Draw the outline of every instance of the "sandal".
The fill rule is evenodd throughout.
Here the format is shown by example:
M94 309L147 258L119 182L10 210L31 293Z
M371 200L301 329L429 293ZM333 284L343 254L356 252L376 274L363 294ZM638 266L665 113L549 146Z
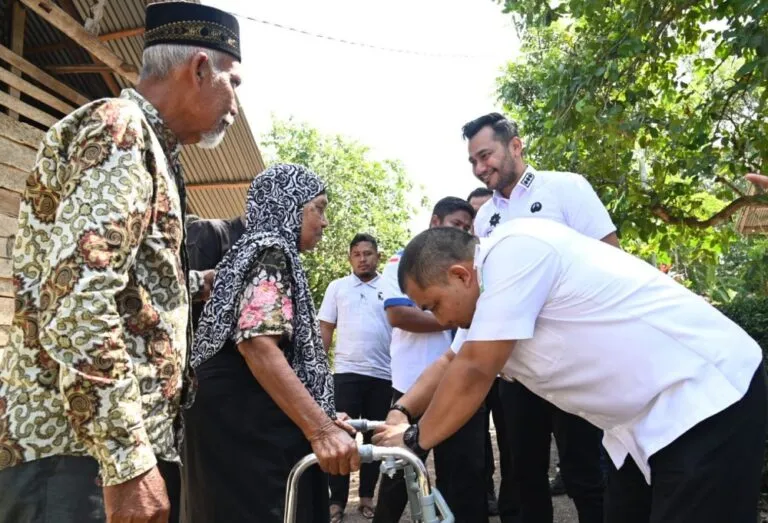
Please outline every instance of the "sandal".
M331 512L330 515L330 523L340 523L343 521L344 517L344 511L338 506L334 506L338 508L337 509L337 510Z
M364 518L368 520L372 520L374 517L375 513L373 507L366 505L359 505L357 509L358 511Z

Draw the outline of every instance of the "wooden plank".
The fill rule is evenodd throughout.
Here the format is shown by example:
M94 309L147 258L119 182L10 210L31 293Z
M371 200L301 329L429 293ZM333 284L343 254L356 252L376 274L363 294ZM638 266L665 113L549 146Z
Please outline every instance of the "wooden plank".
M49 0L18 0L49 23L80 44L83 48L112 69L115 73L119 74L134 84L138 83L139 76L137 68L116 55L103 43L96 37L85 30L83 26L70 16L62 9Z
M79 105L83 105L89 102L87 98L70 87L54 78L44 71L13 52L5 46L0 45L0 59L19 69L24 73L42 84L51 90L60 94L67 99Z
M5 69L0 67L0 82L3 82L14 88L19 90L25 94L65 114L67 114L75 110L74 107L62 101L56 97L15 75L11 72Z
M249 188L253 180L249 181L237 182L209 183L202 183L186 184L185 186L187 191L206 191L224 189L236 189Z
M42 111L15 98L4 92L0 91L0 105L8 108L42 125L49 127L56 123L58 119Z
M35 150L37 149L45 134L45 132L28 124L10 119L7 115L0 113L0 136L7 138L12 141L26 146Z
M112 70L107 66L102 64L72 64L70 65L56 65L46 66L45 70L53 74L72 74L95 73L107 72Z
M11 35L11 50L21 57L23 54L24 34L26 19L26 10L17 2L13 2L12 12ZM8 93L13 97L19 99L21 92L17 89L11 88ZM19 78L22 72L16 68L12 68L10 73ZM9 111L9 116L15 120L19 120L19 114L13 111Z
M15 235L18 230L18 222L17 218L13 217L7 216L0 214L0 237L7 237Z
M73 0L58 0L58 2L64 11L70 16L79 24L83 25L83 20ZM107 71L100 72L100 74L110 92L114 96L118 96L121 90L114 77L111 73L111 70L107 69ZM92 53L88 53L95 63L101 63Z
M12 257L13 245L15 238L13 235L8 237L0 237L0 260L6 259L10 259ZM9 277L10 272L2 272L0 269L0 277Z
M0 136L0 164L4 164L24 172L31 172L34 166L36 158L36 151L28 147L20 145L5 138Z
M12 278L12 258L0 258L0 279L8 279Z
M0 188L7 189L18 193L23 194L26 184L26 180L29 175L29 171L24 171L16 169L12 167L0 164Z
M102 42L111 41L136 36L140 36L144 34L146 28L142 27L131 28L98 35L97 38ZM78 48L77 44L69 40L62 42L32 47L29 47L25 52L26 55L31 55L71 48Z
M0 213L3 214L14 217L18 217L19 211L19 207L21 200L21 195L20 193L0 188Z
M8 278L0 278L0 296L5 297L14 297L14 290L13 281L10 277Z
M8 297L0 297L0 325L11 325L14 313L15 299Z

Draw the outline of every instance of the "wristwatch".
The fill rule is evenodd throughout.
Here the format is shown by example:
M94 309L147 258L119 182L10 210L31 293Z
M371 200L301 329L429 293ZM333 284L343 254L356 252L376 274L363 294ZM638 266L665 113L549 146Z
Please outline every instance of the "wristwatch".
M409 423L414 423L414 419L410 412L409 412L407 408L398 403L396 403L391 406L389 410L396 410L404 414L406 417Z
M406 447L419 456L425 455L428 452L420 446L418 441L419 437L419 424L413 424L407 428L403 435L403 440Z

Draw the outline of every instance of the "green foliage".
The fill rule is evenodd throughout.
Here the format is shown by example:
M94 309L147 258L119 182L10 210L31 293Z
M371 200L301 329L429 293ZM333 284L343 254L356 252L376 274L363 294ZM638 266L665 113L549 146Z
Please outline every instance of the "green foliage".
M262 140L270 156L270 163L282 162L303 164L316 172L325 182L329 199L327 215L330 224L317 248L312 252L304 255L304 262L315 302L319 306L327 286L333 280L350 274L348 259L349 243L355 234L363 232L371 234L377 239L384 258L407 242L411 235L406 224L415 211L408 199L412 186L401 164L393 160L376 161L369 158L369 148L340 136L327 136L305 124L289 121L274 121L272 129Z
M731 211L723 209L746 188L740 177L746 172L768 170L768 122L765 115L768 98L768 0L561 0L505 0L504 11L511 13L523 42L522 57L510 63L498 83L498 94L507 112L522 123L532 164L586 174L606 204L620 230L625 248L648 259L655 257L664 264L676 259L682 269L700 280L691 284L702 288L713 280L706 267L722 273L725 253L733 249L751 250L752 246L742 246L730 222Z

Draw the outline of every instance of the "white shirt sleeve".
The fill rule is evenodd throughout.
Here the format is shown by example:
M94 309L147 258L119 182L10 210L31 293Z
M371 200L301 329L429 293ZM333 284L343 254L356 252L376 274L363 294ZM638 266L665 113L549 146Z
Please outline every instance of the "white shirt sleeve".
M336 295L339 280L334 280L327 287L318 315L318 319L327 323L336 324L338 319L338 311Z
M473 341L519 340L532 338L537 318L559 276L561 262L559 254L547 243L529 236L510 236L493 247L484 262L482 272L483 287L466 340Z
M452 342L451 346L451 350L455 353L459 352L463 344L466 340L469 332L467 329L459 328Z
M385 309L396 306L414 306L413 302L400 290L398 279L398 270L401 253L396 253L389 261L385 267L382 274L384 305Z
M613 223L607 210L588 181L582 175L573 175L573 182L562 188L569 193L564 195L561 201L569 203L565 209L565 215L568 226L584 235L600 240L617 229Z

